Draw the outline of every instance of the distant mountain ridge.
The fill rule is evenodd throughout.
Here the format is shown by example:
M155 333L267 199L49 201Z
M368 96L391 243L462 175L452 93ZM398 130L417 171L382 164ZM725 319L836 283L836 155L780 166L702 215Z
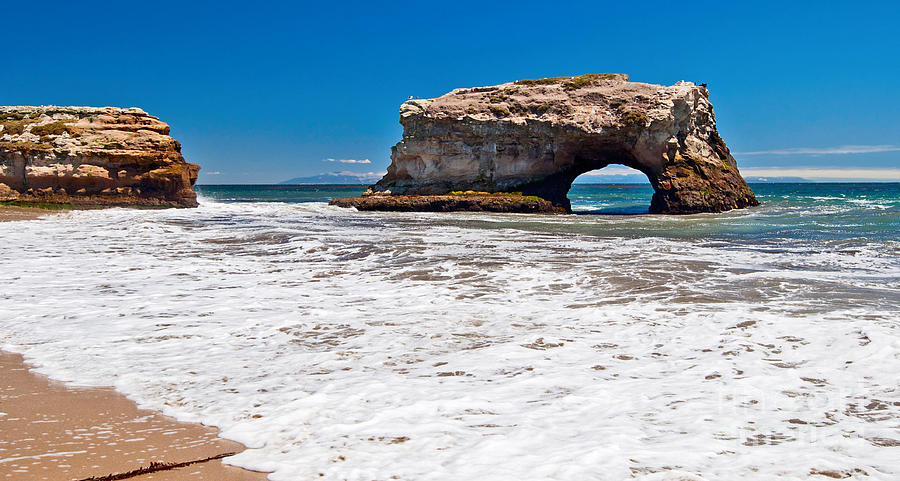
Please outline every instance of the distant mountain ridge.
M304 177L297 177L277 183L281 185L323 184L361 185L367 185L373 183L382 177L383 174L370 172L368 173L358 173L345 171L343 172L332 172Z

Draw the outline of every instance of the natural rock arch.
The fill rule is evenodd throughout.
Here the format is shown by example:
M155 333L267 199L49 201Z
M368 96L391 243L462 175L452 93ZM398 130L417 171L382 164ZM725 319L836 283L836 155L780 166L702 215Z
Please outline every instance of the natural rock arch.
M620 165L631 168L647 176L656 193L656 187L653 181L653 172L649 173L629 154L618 149L605 149L601 151L595 151L576 156L570 168L562 169L558 172L538 181L522 186L522 192L531 195L536 195L563 206L568 210L571 210L568 194L572 187L574 181L583 174L612 165Z
M569 210L567 194L573 180L581 173L619 163L645 173L655 191L649 211L657 213L716 212L759 204L741 175L732 156L718 133L707 89L685 81L669 86L630 82L625 74L592 74L579 76L518 81L491 87L458 89L436 99L409 100L400 107L400 121L404 128L402 140L392 148L391 163L385 176L370 188L371 195L386 194L381 204L390 204L390 196L446 194L455 191L514 192L539 196Z

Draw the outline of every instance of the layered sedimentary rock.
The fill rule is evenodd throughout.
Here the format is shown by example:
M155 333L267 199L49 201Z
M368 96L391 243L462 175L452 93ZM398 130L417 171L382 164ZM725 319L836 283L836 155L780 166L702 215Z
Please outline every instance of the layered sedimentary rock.
M169 126L139 108L44 107L0 107L0 201L63 203L79 206L102 206L111 205L193 207L198 204L192 187L200 167L184 161L179 143L169 136Z
M541 197L569 210L569 201L566 196L573 180L580 174L612 164L622 164L645 173L655 190L649 211L659 213L684 213L713 212L758 205L753 193L739 173L734 159L717 131L715 118L707 89L685 81L669 86L630 82L625 74L592 74L573 77L523 80L490 87L457 89L436 99L410 100L400 107L400 122L404 128L402 140L393 148L388 173L370 189L369 196L379 196L386 209L393 202L392 195L437 195L454 191L517 192Z

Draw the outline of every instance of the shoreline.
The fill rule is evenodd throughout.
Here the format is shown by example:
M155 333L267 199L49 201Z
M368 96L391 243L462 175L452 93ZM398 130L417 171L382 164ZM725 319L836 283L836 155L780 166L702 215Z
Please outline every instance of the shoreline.
M25 207L0 204L0 222L7 222L29 220L36 220L41 218L44 216L61 212L58 210L52 210L35 207Z
M70 387L34 372L21 355L0 350L0 475L0 479L32 480L51 479L85 480L118 479L179 481L186 480L265 481L267 474L223 464L221 459L247 449L239 443L219 438L217 429L197 423L181 422L155 411L138 408L136 404L112 388L92 388ZM161 464L169 465L158 470L146 468Z

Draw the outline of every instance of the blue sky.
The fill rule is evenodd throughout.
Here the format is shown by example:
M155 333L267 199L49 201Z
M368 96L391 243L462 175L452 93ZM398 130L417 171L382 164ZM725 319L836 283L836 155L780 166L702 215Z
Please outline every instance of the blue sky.
M187 158L202 165L200 183L268 183L330 171L383 172L389 163L389 149L402 135L396 111L409 95L434 98L454 88L496 84L517 79L605 72L627 72L633 81L668 84L683 80L708 83L720 130L745 175L790 175L824 173L829 177L900 179L900 41L896 32L900 11L896 2L856 2L830 6L827 2L496 2L60 2L9 2L3 6L5 47L0 69L0 105L40 104L138 106L169 123Z

